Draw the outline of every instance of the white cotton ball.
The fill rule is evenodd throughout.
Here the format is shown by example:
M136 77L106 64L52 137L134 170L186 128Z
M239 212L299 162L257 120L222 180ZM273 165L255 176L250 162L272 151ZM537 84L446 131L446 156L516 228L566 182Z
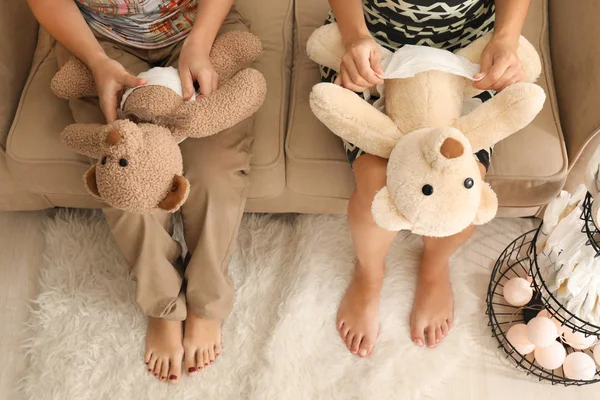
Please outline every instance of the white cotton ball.
M566 351L563 345L559 341L554 341L551 345L544 347L536 347L534 351L535 361L542 367L548 369L553 370L560 367L563 363L565 359L566 355Z
M528 322L527 327L528 340L536 346L545 347L551 345L553 341L555 341L559 334L555 324L549 318L543 317L536 317Z
M599 367L600 365L600 343L599 343L594 347L593 352L594 358Z
M530 283L526 279L518 277L511 278L504 286L503 291L504 297L509 304L520 307L526 305L531 299L533 295L533 290Z
M535 350L535 345L529 341L527 334L527 326L524 324L516 324L511 327L508 331L506 337L510 344L522 355L526 355L530 353Z
M552 317L550 313L546 310L542 310L536 315L539 317L544 317L548 318L556 325L559 335L563 333L567 328L560 323L556 318Z
M567 378L575 380L592 380L596 372L596 367L593 359L588 355L582 352L575 352L568 355L564 361L563 368L564 373Z
M588 348L592 346L596 340L596 336L591 335L587 337L583 334L579 332L574 332L570 329L566 329L563 333L566 343L572 347L579 350L583 350Z

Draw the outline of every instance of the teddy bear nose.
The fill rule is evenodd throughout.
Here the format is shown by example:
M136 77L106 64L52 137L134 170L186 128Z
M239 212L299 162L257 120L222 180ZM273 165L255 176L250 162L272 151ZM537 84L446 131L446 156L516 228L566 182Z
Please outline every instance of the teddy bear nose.
M109 146L113 146L119 144L121 137L120 133L116 130L111 130L106 137L106 142Z
M441 154L448 159L452 159L457 158L463 155L464 149L463 145L458 140L451 138L447 138L443 143L440 149Z

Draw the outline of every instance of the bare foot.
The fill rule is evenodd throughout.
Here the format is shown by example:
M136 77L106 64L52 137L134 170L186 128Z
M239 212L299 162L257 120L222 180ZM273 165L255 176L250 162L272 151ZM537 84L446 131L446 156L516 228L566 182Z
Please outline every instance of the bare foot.
M148 372L152 374L162 381L167 381L170 383L178 383L182 375L181 370L184 353L182 343L182 321L169 321L164 319L149 317L149 320L146 339L146 350L144 360L148 367Z
M193 376L197 374L199 370L211 365L221 353L221 327L222 321L203 319L196 315L188 308L187 319L185 323L185 333L183 341L183 345L185 350L184 367L189 376Z
M343 341L352 353L361 357L368 357L372 352L379 333L379 304L381 288L383 279L378 272L374 273L371 271L383 271L383 268L371 269L364 268L357 262L353 279L347 289L338 311L337 318L337 329Z
M421 263L415 297L411 314L411 335L413 342L419 346L435 347L448 333L452 326L453 314L453 297L452 290L449 278L449 267L447 261L444 266L434 265L422 259Z

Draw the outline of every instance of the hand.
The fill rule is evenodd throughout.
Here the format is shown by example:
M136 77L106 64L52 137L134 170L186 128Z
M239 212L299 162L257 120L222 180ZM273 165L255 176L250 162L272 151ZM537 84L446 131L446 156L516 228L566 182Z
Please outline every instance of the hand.
M523 81L525 76L521 63L517 56L518 38L513 39L493 37L485 48L481 56L481 67L480 72L474 76L475 79L484 78L479 81L473 83L473 86L481 90L487 90L491 89L499 91L515 83Z
M109 58L105 54L89 66L93 74L97 89L101 108L106 118L108 123L112 122L117 119L118 102L126 87L136 87L146 83L145 79L139 78L131 74L118 62Z
M189 36L185 41L180 54L179 63L179 70L183 88L184 100L190 100L194 92L194 82L198 83L201 96L208 96L218 89L218 75L211 64L209 56L210 52L210 48L203 44L196 41L193 36Z
M355 92L362 92L371 87L384 82L382 77L383 73L381 62L381 53L374 39L370 36L360 38L352 43L343 57L339 73L335 83Z

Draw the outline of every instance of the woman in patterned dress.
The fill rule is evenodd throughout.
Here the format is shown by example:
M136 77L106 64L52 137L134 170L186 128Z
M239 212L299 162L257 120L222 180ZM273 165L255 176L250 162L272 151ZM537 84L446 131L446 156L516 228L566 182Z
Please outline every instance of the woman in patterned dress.
M454 51L463 47L494 28L493 38L483 52L481 59L481 72L474 78L483 78L474 84L476 88L487 91L478 96L483 101L489 99L493 93L522 80L524 76L516 51L530 0L361 0L334 0L329 0L332 11L327 22L337 20L347 52L343 57L339 74L324 67L320 68L324 80L334 82L358 93L363 93L367 88L382 82L381 56L377 44L393 51L406 44L430 46ZM347 141L344 145L353 169L357 185L348 205L348 218L357 260L353 278L339 307L336 325L342 339L352 353L362 357L368 357L374 349L379 330L379 300L385 268L385 259L396 233L378 227L371 216L371 205L375 195L386 183L387 160L366 153ZM449 277L449 258L472 236L474 226L448 238L423 237L424 245L418 276L418 282L410 319L411 337L415 345L433 347L451 330L453 319L453 297ZM476 156L483 176L490 164L491 149L478 152Z

